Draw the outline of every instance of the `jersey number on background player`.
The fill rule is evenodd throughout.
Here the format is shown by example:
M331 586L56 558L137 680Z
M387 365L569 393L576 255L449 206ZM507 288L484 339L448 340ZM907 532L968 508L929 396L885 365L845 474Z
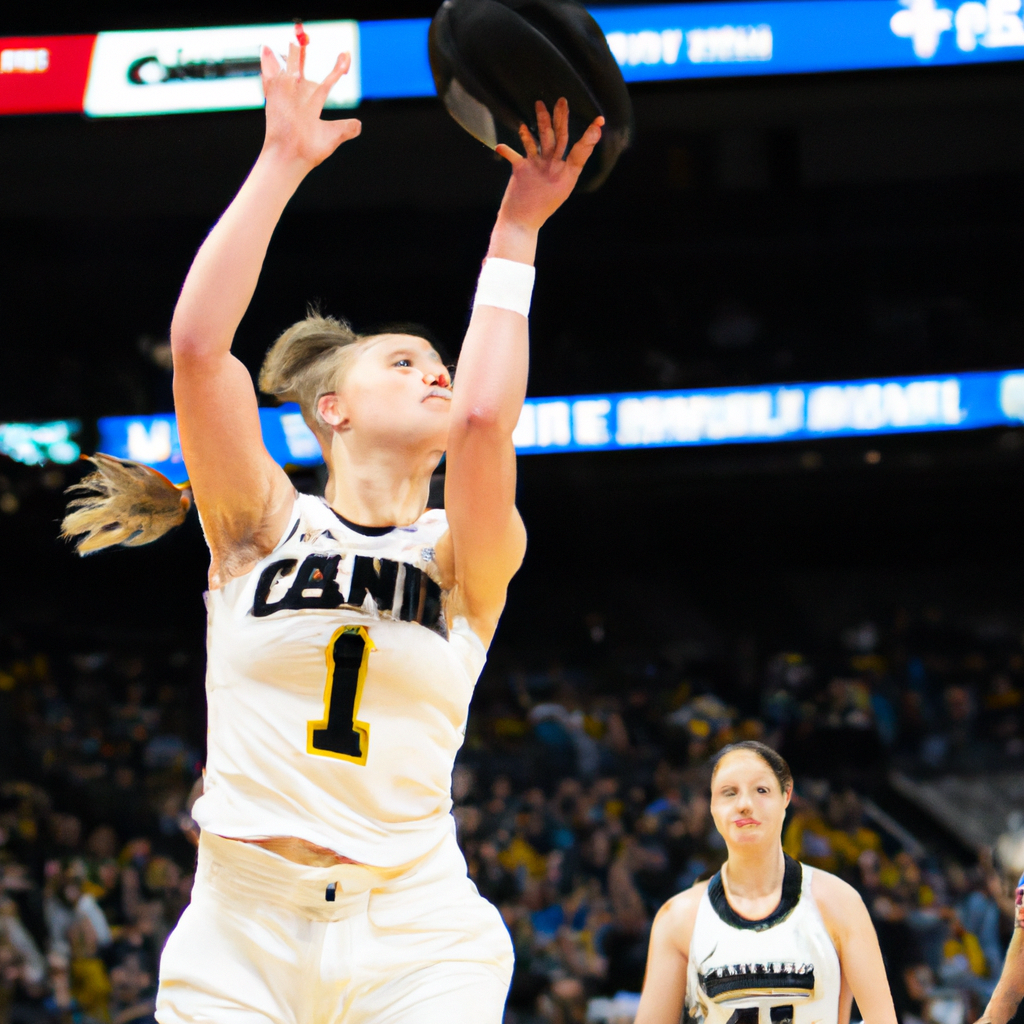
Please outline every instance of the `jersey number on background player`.
M760 1017L760 1008L756 1006L734 1010L726 1024L762 1024ZM770 1007L770 1024L792 1024L794 1014L792 1004Z
M343 626L333 634L326 650L327 679L324 697L324 720L307 722L307 753L331 757L363 765L367 762L370 723L356 721L366 675L368 657L374 646L364 626Z

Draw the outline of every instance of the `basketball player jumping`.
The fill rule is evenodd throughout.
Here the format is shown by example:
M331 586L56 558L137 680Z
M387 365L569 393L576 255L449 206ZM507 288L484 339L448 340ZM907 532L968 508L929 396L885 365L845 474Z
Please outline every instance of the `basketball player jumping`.
M710 813L727 846L728 857L719 874L670 899L660 910L652 928L646 976L636 1024L678 1024L685 1006L687 1021L708 1024L849 1024L852 999L856 1001L865 1024L896 1024L896 1016L875 931L859 894L839 878L791 860L781 849L782 825L792 792L792 776L786 763L773 749L751 740L725 748L713 767Z
M329 473L325 500L298 494L264 447L250 373L231 353L232 338L252 297L272 233L289 199L309 171L362 130L358 120L320 120L327 93L350 65L346 54L319 85L303 78L304 46L291 46L285 67L265 48L266 143L243 187L199 250L184 285L171 323L175 401L181 444L211 555L208 642L209 747L204 793L192 811L202 830L193 899L163 950L156 1016L162 1023L498 1024L512 971L512 945L497 910L478 895L456 843L449 793L453 761L463 739L470 699L525 546L525 530L514 505L516 466L512 435L525 396L528 360L528 314L538 230L568 196L602 132L599 118L567 154L568 109L564 99L550 113L538 103L538 138L521 128L526 157L499 146L513 170L490 241L454 387L437 352L425 338L404 333L360 337L339 321L314 315L288 329L271 348L259 378L262 390L295 402L320 442ZM150 539L144 517L107 461L93 477L94 492L64 525L99 547L103 536ZM431 474L447 451L446 512L426 509Z

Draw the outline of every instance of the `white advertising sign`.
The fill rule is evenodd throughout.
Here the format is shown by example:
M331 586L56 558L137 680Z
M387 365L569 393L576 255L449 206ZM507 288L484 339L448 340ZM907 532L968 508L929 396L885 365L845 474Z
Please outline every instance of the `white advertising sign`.
M260 78L260 49L267 44L283 60L296 36L293 23L273 25L150 31L100 32L94 51L84 103L86 114L99 117L260 108L265 103ZM352 68L332 89L325 106L336 108L355 107L361 99L359 64L359 29L356 21L306 22L305 28L310 40L306 53L305 76L317 82L327 75L341 51L352 54Z

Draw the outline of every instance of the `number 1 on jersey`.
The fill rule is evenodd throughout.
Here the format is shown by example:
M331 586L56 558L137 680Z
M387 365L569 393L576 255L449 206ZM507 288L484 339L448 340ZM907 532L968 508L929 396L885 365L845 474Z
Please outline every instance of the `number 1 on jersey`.
M367 670L368 657L374 646L365 627L359 626L343 626L333 634L326 650L327 679L324 697L324 720L307 722L307 753L331 757L363 765L367 763L370 723L356 721Z

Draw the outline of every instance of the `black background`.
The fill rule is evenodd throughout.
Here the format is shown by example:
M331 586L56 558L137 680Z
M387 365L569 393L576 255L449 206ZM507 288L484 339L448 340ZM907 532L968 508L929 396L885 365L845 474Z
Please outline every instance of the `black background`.
M533 322L532 395L942 372L1024 365L1021 281L1024 180L1024 74L1014 65L635 86L637 140L601 192L573 198L542 234ZM747 635L762 649L831 637L854 616L934 601L951 610L1019 609L1023 438L1007 430L855 441L522 458L519 501L531 536L526 565L513 584L497 647L528 664L586 644L584 617L599 611L612 634L641 648L699 634L720 645ZM243 179L261 144L260 112L91 121L73 115L0 119L0 420L166 411L169 381L140 353L139 338L165 338L180 281L197 246ZM311 175L281 221L256 298L237 336L237 351L254 371L268 343L314 299L361 328L399 319L426 323L456 351L506 173L501 163L457 127L434 100L363 103L364 133ZM148 642L200 642L206 555L196 521L152 548L77 560L56 537L64 478L4 463L0 472L21 500L18 513L0 518L4 575L0 616L9 626L82 644L104 635ZM20 7L0 15L0 34L269 22L292 18L425 16L432 4L360 2L293 9L266 3Z

